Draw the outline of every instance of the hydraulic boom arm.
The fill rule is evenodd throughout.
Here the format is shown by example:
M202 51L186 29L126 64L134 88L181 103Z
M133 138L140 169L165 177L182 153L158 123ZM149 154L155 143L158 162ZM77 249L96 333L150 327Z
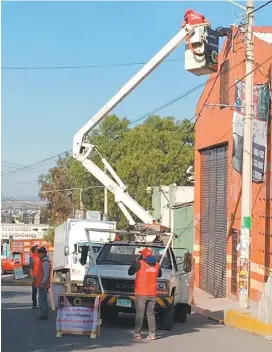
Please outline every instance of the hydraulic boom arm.
M172 53L187 36L191 36L194 32L194 30L191 26L187 25L182 29L144 66L116 93L114 97L105 104L75 135L73 142L73 157L83 164L83 166L110 191L114 194L116 202L128 220L130 225L135 225L134 221L127 209L128 209L134 214L146 225L153 225L157 232L161 230L159 225L153 217L142 207L126 192L126 188L118 176L104 158L101 160L113 178L110 177L89 158L96 147L88 142L88 134L129 94L160 64Z

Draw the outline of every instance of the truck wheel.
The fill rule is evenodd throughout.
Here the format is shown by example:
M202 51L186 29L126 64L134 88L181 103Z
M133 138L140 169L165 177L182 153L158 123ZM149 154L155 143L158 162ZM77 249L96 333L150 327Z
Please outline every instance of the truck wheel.
M171 331L173 327L174 323L175 309L174 304L171 304L167 309L163 310L162 315L162 323L161 328L162 330L166 330Z
M178 304L175 308L175 321L179 322L180 323L185 323L187 319L188 309L188 308L187 304Z

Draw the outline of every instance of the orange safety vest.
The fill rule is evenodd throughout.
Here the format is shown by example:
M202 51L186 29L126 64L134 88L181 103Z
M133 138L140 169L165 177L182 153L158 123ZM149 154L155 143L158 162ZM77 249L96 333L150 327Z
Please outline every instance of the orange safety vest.
M40 260L40 265L39 263L38 271L37 275L35 279L35 287L39 288L41 286L44 275L43 264L43 260ZM50 279L51 271L51 263L49 259L48 258L49 266L49 277L44 287L45 289L49 289L50 288L50 284L51 278Z
M34 264L32 272L33 277L36 278L36 275L37 277L40 261L40 260L39 256L35 253L33 253L31 257L33 260Z
M157 294L157 279L159 271L160 268L158 263L157 262L155 266L149 266L144 260L140 260L140 268L138 272L136 273L135 288L135 293L136 295L145 296L156 296Z
M203 15L198 13L194 11L192 11L185 15L185 20L187 24L192 25L208 23L208 22Z

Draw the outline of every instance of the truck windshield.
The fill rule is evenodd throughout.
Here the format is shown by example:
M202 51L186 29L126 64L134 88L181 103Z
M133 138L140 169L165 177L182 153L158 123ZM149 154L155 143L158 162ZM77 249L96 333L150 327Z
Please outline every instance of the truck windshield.
M116 265L130 265L136 261L140 258L140 252L146 247L152 250L154 258L159 262L161 258L164 251L164 247L159 247L151 246L153 247L148 247L148 245L142 244L134 244L136 245L130 244L129 245L123 244L105 244L103 248L100 252L97 259L97 265L110 265L108 264ZM169 250L164 259L162 264L162 268L166 269L170 269L172 268Z
M92 249L96 257L97 257L103 246L101 245L97 245L93 244L92 247ZM86 242L82 243L79 243L79 253L83 252L82 251L82 246L83 248L86 244Z

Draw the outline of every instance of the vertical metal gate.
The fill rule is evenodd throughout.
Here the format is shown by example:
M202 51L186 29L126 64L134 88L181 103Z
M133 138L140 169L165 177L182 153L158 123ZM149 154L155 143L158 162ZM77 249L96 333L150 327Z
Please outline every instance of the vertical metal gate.
M226 268L227 246L227 223L228 167L228 146L221 147L217 147L201 152L201 203L200 226L200 288L211 294L215 297L226 297Z

